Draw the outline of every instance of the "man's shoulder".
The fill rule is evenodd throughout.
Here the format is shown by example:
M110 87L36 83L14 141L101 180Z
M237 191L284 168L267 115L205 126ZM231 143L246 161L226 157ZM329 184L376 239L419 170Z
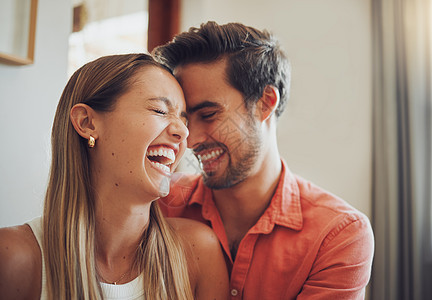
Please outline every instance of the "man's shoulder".
M295 175L298 187L298 194L301 205L301 210L303 225L302 231L304 236L313 237L312 240L321 240L321 248L332 243L332 247L338 247L350 241L355 245L362 245L366 254L370 256L373 252L373 246L374 242L373 231L368 217L343 199L304 179L299 176Z
M324 222L329 222L333 221L338 222L350 223L359 221L369 223L369 220L366 215L355 208L345 200L338 196L301 177L296 175L295 176L298 187L300 202L301 200L302 212L304 218L313 218L317 220L321 220Z

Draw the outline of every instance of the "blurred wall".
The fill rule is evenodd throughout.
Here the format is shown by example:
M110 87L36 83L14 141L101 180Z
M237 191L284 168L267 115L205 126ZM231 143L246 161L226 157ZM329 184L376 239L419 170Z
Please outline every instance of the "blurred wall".
M41 214L43 199L45 192L50 162L50 132L56 106L62 90L66 83L67 70L68 38L72 23L72 12L70 0L39 0L36 33L35 64L27 66L12 66L0 64L0 138L1 142L0 153L0 227L5 226L20 224Z
M291 97L285 112L279 121L278 130L279 147L291 170L338 195L371 217L371 98L372 94L371 69L371 29L370 2L361 0L224 0L183 0L182 13L182 31L209 20L213 20L219 23L238 22L273 32L280 40L290 59L292 66L292 82Z

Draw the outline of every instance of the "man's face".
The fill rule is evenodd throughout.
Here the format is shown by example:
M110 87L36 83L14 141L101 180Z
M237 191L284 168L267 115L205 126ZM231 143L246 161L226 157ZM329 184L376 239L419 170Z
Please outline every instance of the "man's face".
M175 74L183 89L186 102L189 121L189 128L188 147L192 149L200 162L203 172L204 183L211 188L218 189L228 188L241 182L249 176L255 165L261 146L261 141L255 118L245 107L242 94L227 82L226 70L226 59L210 63L192 63L176 68Z

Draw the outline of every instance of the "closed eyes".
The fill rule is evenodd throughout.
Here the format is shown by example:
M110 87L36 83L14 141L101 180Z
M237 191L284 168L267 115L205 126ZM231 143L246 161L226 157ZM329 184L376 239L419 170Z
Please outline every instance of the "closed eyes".
M163 115L167 115L167 112L159 109L153 109L151 110L159 114Z
M200 114L200 117L205 120L205 119L209 119L215 116L217 112L215 110L214 112L204 113Z

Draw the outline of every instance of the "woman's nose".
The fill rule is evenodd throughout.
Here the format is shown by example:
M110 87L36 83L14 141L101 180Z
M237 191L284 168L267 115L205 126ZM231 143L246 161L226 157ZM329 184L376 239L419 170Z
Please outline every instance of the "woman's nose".
M177 142L182 142L187 138L189 134L189 130L188 129L182 120L177 118L178 119L173 120L169 128L169 134L175 138Z

